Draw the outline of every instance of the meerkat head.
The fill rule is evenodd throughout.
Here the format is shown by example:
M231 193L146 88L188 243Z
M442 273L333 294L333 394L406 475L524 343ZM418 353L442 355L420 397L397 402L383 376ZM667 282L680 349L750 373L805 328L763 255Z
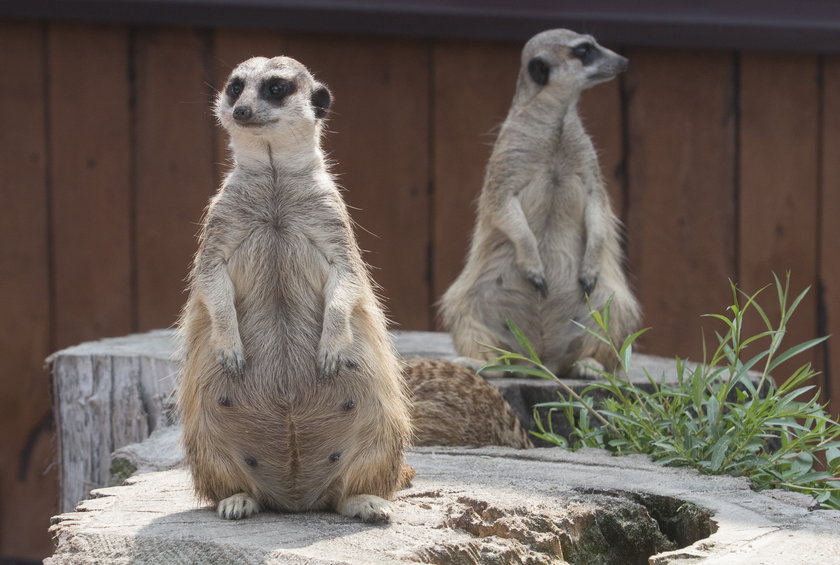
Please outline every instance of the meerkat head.
M627 68L629 60L598 44L593 37L562 29L554 29L539 33L527 42L522 53L522 65L518 88L534 93L547 89L569 90L578 92L602 82L608 81Z
M234 150L239 143L248 144L258 140L279 141L302 143L309 137L317 137L321 120L327 115L331 102L331 95L326 86L316 81L307 69L297 61L288 57L254 57L243 62L234 69L216 100L215 112L220 124L229 132Z

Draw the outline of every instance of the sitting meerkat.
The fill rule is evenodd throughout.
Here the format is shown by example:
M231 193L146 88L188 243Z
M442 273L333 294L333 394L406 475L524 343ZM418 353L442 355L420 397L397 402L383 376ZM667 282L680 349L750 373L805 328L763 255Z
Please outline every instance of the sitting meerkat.
M404 466L404 449L410 438L409 403L398 362L386 329L386 322L359 251L344 202L326 166L320 143L322 121L331 104L331 93L300 63L288 57L256 57L237 65L217 99L216 116L228 134L235 164L207 209L190 278L189 297L179 322L184 359L180 374L178 399L186 454L198 497L215 503L221 518L242 519L263 509L291 512L328 509L369 522L388 521L391 495L410 478L411 470Z
M601 309L611 296L610 334L618 344L637 328L640 316L638 304L629 287L623 270L618 221L610 206L595 151L578 115L577 104L582 90L611 79L627 68L628 61L587 36L563 29L544 31L528 41L523 50L515 96L492 151L478 205L478 216L466 264L461 274L441 298L442 323L451 332L458 354L471 359L492 357L480 343L517 351L521 350L506 324L508 318L521 328L547 367L557 374L586 377L605 366L615 367L610 348L572 323L592 324L586 297L594 309Z

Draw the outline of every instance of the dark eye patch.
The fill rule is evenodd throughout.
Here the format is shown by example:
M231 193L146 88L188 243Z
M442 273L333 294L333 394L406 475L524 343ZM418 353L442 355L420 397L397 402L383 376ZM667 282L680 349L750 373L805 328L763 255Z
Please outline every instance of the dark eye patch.
M536 83L544 87L548 83L550 72L550 66L545 60L538 56L531 58L528 64L528 71L532 79Z
M591 43L586 42L575 46L571 51L573 56L581 61L585 66L590 64L599 58L601 54L598 48Z
M244 81L239 78L232 78L228 84L225 90L228 100L229 104L232 105L239 97L244 89Z
M265 100L276 103L280 103L283 99L291 94L295 92L295 84L288 80L278 77L274 77L266 80L262 83L260 90L260 96Z

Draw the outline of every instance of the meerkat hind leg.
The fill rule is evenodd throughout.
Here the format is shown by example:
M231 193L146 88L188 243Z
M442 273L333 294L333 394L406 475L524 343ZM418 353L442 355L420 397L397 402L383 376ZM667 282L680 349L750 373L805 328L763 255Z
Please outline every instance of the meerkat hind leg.
M232 520L239 520L250 516L259 512L259 507L255 499L245 493L238 493L220 501L217 506L217 513L222 518Z
M336 509L338 513L348 517L358 518L367 523L378 523L390 521L391 505L388 501L377 496L373 495L360 494L347 497L342 500L337 504Z

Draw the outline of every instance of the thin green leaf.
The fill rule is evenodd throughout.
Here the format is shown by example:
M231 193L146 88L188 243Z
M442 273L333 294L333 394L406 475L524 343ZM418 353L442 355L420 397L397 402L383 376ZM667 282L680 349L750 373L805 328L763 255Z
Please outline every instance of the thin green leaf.
M510 318L506 318L507 325L510 330L521 347L528 352L530 359L541 364L541 362L536 352L526 337L524 333Z

